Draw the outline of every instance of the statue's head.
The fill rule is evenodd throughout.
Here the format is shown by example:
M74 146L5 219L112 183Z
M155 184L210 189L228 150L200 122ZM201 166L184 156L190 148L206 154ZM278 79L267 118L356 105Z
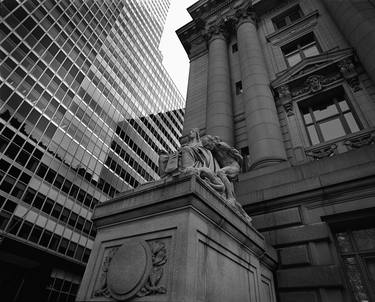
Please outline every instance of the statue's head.
M190 139L194 139L199 140L200 138L199 131L200 133L199 128L192 128L191 130L190 128L189 134L190 135L188 135Z
M210 135L206 135L201 138L202 144L206 149L212 150L214 149L217 142L218 138Z

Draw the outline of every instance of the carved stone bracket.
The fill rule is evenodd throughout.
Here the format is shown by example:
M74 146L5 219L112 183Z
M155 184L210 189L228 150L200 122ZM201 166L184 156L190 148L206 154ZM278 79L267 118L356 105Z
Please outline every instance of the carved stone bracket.
M348 58L341 61L336 65L340 68L340 72L346 80L353 91L354 92L361 90L359 83L358 75L354 64L350 58Z
M288 103L283 104L284 109L288 117L289 116L293 116L294 114L294 110L293 106L294 107L292 102L288 102Z
M320 148L318 149L304 151L306 155L315 159L318 160L323 158L332 156L337 148L337 146L336 144L332 144Z
M357 149L362 147L368 145L375 143L375 134L373 133L369 133L363 136L351 138L347 140L344 141L344 144L352 149Z

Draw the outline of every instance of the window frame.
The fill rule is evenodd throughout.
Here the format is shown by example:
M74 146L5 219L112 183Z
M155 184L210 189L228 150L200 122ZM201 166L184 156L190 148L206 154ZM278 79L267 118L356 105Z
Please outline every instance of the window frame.
M272 18L271 20L275 30L277 31L282 29L296 22L304 17L305 15L300 6L298 4L296 5L291 7L287 9L281 13ZM294 13L295 13L298 12L299 16L300 17L294 20L291 20L290 16ZM286 24L280 27L277 24L277 22L281 21L282 19L285 23Z
M310 146L315 146L326 143L339 138L360 131L364 128L348 95L345 91L344 87L339 86L332 89L324 92L318 95L321 98L329 92L333 93L334 90L338 90L337 91L334 96L326 96L326 99L320 103L325 103L332 102L337 110L336 114L325 117L317 121L312 109L312 108L317 102L313 100L315 96L299 101L297 105L300 113L305 132L309 142ZM339 120L345 132L343 136L340 136L332 139L326 140L324 138L323 132L320 126L321 123L337 119ZM351 113L357 125L359 130L355 132L352 132L348 123L345 117L346 113ZM308 128L309 126L313 126L317 134L319 142L314 144L311 138ZM304 117L303 108L307 108L312 121L309 123L306 122ZM348 110L342 110L338 102L342 99L345 100L348 107Z
M312 56L306 56L304 52L304 50L310 47L315 45L318 51L318 55L322 53L322 49L313 31L310 32L305 34L290 42L285 44L280 47L282 53L285 61L288 67L292 67L296 65L305 59ZM291 55L295 55L293 54L299 54L301 59L301 60L296 63L293 65L291 65L288 59ZM312 35L313 41L305 45L301 46L302 40L308 36L308 35ZM296 47L296 49L287 53L282 49L288 46L290 47L289 45L297 46Z

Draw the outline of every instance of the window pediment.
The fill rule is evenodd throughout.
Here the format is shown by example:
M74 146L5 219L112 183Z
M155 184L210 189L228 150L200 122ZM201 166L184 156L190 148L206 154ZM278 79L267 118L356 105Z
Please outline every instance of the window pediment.
M293 82L299 82L303 81L313 74L315 74L319 71L323 71L333 65L337 65L337 63L353 56L353 49L344 49L336 51L323 53L312 57L308 57L303 60L292 67L278 74L278 77L273 81L271 83L272 88L277 89L282 86L288 84L293 87Z

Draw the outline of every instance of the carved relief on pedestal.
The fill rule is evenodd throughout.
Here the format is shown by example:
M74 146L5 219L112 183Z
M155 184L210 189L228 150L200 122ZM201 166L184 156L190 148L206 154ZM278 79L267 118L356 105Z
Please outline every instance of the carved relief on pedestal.
M341 61L337 64L339 68L341 73L348 83L351 88L355 92L362 89L361 88L359 82L357 71L356 72L355 66L351 59L348 58Z
M128 241L121 246L108 249L105 252L97 287L93 295L95 297L106 297L121 301L129 299L136 296L140 297L150 295L165 294L167 291L166 286L159 284L164 274L164 267L167 261L167 251L165 242L158 240L148 242L138 239Z

